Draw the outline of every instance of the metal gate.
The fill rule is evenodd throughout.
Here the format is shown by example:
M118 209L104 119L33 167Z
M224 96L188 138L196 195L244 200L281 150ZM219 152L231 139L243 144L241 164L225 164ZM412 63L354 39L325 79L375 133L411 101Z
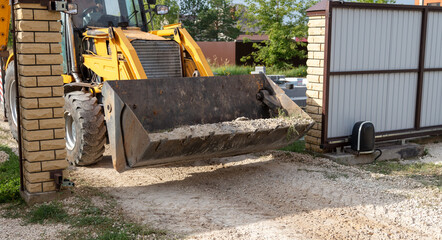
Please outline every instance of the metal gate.
M397 139L442 132L442 8L437 7L329 2L326 12L327 20L326 33L323 118L322 144L327 148L346 144L355 122L365 120L372 121L375 126L377 134L377 141Z

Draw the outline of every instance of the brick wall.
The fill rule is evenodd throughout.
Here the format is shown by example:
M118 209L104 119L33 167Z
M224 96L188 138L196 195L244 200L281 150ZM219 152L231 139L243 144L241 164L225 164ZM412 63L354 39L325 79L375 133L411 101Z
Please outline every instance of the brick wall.
M309 131L305 137L306 145L306 149L315 152L322 152L320 146L321 142L322 116L323 94L324 55L325 45L325 16L313 16L309 17L308 28L309 26L308 35L308 44L307 77L308 81L307 90L307 101L306 112L314 119L316 123L313 128Z
M64 120L64 98L63 81L61 76L62 72L61 39L61 32L60 13L47 10L39 4L25 4L21 3L15 5L17 38L18 66L21 101L20 99L22 130L22 136L24 165L25 189L28 194L51 192L56 190L54 181L50 177L50 171L64 169L69 165L66 160Z

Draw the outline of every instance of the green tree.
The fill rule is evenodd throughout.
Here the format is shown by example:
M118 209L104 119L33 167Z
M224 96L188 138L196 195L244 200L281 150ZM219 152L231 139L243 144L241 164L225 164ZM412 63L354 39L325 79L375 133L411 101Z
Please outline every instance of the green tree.
M209 22L207 29L204 29L202 36L205 40L214 41L230 41L236 39L240 33L240 30L237 26L236 8L233 5L231 0L209 0L208 3L209 7L208 11L202 14L205 19L203 20Z
M169 6L169 13L165 15L157 15L153 13L152 14L152 20L154 27L155 30L162 29L163 26L171 24L178 23L179 21L179 6L177 0L157 0L156 3L158 5L164 5ZM144 0L144 6L147 11L149 7L147 0ZM151 20L150 14L146 12L147 21ZM150 8L153 10L155 6L156 5L150 5ZM149 26L149 30L151 26L151 24L150 23Z
M160 5L164 5L169 6L169 13L165 15L155 15L154 20L154 29L161 29L163 26L171 24L178 23L179 22L179 18L180 10L178 2L175 0L157 0L157 4Z
M189 33L195 40L199 40L203 29L205 29L208 27L208 23L201 18L202 14L208 11L209 8L206 0L181 0L180 3L180 17L182 23Z
M235 39L239 35L240 31L237 27L236 10L231 0L181 0L181 20L184 26L196 40L205 41L227 41Z
M296 37L302 39L307 37L308 30L307 23L308 19L306 15L306 9L315 4L318 1L296 0L246 0L247 7L241 11L244 19L248 19L246 24L249 28L258 29L258 34L264 34L269 36L269 40L263 42L265 44L253 44L257 51L250 56L254 58L255 62L261 62L270 67L275 67L279 69L285 69L294 67L288 62L295 57L306 58L306 52L300 49L300 46L305 46L305 43L293 41Z

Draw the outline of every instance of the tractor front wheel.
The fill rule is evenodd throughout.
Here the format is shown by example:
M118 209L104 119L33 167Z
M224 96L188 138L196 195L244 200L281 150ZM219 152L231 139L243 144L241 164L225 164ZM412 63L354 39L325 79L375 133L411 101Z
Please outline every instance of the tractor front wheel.
M76 91L65 94L65 112L64 114L66 126L66 138L67 160L75 165L91 165L101 160L105 149L104 147L106 140L106 128L104 122L104 117L102 109L97 102L97 98L93 97L91 93L87 93L80 91Z
M15 74L15 70L14 61L11 61L6 71L5 78L5 88L4 90L5 102L4 106L6 110L6 115L10 129L11 133L15 140L18 140L17 123L18 123L17 104L17 96Z

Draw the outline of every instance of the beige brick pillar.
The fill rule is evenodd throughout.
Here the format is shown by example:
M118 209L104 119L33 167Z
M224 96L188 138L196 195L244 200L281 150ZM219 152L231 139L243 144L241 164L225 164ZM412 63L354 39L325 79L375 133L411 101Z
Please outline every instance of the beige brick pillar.
M320 148L322 131L322 115L323 97L324 63L325 37L325 31L326 21L325 16L313 16L309 17L308 28L309 26L308 35L308 44L307 77L308 81L307 90L307 101L306 112L314 119L316 123L313 128L309 131L305 137L307 151L322 152L324 151Z
M25 190L21 195L29 202L35 202L48 201L55 197L56 186L54 180L50 176L53 171L66 169L69 165L66 160L65 139L65 134L63 86L62 74L61 37L61 25L59 12L48 11L46 7L39 4L20 3L15 5L16 19L15 23L17 34L18 71L19 75L21 116L24 176Z

